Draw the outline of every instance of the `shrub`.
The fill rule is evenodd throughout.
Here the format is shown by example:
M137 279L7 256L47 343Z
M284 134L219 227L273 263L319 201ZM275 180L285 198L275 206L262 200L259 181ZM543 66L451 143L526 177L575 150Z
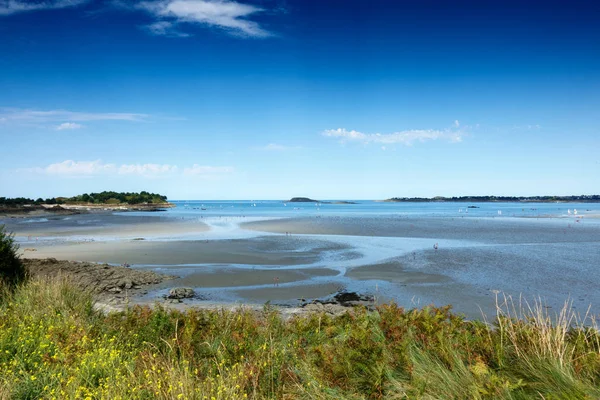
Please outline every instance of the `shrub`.
M14 241L14 235L6 232L3 224L0 228L0 282L4 283L10 286L14 286L24 280L26 276L26 270L17 253L19 246Z

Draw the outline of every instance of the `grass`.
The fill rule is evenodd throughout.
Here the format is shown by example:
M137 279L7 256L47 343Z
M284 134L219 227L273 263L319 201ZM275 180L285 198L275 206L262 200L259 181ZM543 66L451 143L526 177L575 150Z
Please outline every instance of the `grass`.
M63 281L31 280L14 290L2 289L0 299L0 399L245 399L600 399L600 336L592 320L578 320L567 305L556 318L540 303L515 305L509 298L498 299L498 316L494 322L467 321L447 307L406 310L394 304L382 305L374 312L358 309L339 317L317 314L283 320L277 312L267 306L262 312L246 310L229 311L191 310L184 312L166 310L160 307L133 307L124 312L106 315L94 310L92 297Z

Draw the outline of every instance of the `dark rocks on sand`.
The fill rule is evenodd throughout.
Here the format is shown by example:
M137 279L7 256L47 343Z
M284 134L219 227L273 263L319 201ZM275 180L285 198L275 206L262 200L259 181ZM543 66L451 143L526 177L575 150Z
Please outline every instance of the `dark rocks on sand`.
M194 290L190 288L171 288L167 297L169 299L177 299L192 298L196 295L195 294Z
M333 297L339 304L343 305L347 305L351 306L366 302L369 303L374 301L373 296L363 295L359 294L355 292L347 292L343 291L338 293Z
M348 307L363 306L370 310L374 310L375 306L374 297L369 295L362 295L354 292L340 291L330 299L322 300L313 300L312 302L303 304L302 306L306 311L323 312L334 315L337 315L346 311Z

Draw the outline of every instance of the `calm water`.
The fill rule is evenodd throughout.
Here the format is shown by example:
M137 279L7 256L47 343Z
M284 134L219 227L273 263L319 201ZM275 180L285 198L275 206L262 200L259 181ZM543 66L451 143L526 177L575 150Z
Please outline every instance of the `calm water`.
M209 216L281 217L279 218L324 215L353 216L363 216L392 215L453 217L457 216L468 217L561 217L575 217L575 209L578 216L600 213L600 204L596 203L457 203L450 202L438 203L399 203L368 201L353 201L358 204L297 203L291 203L280 201L250 200L220 201L181 200L173 202L178 206L158 215L180 217L204 215ZM478 208L467 208L470 206Z

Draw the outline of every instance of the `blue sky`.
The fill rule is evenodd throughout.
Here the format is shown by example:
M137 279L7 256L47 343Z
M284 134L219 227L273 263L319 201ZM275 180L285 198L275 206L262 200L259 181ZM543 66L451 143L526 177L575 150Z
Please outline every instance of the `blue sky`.
M252 1L173 0L122 1L80 0L0 0L0 196L48 197L103 190L160 192L172 199L285 199L296 195L327 199L381 199L394 196L596 194L600 192L600 1L536 2L256 0Z

